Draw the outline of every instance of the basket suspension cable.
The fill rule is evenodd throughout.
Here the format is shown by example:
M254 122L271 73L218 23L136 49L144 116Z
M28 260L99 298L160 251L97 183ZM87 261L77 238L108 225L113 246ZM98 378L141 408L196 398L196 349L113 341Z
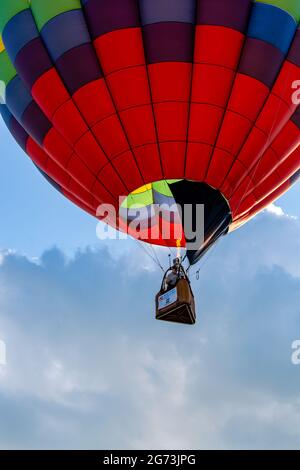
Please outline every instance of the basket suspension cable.
M156 260L157 264L163 272L165 271L161 263L157 253L153 245L150 244L150 248L152 251Z
M152 261L164 272L164 270L160 263L158 258L154 256L151 255L146 248L145 244L142 241L135 238L133 238L134 240L137 244ZM149 246L150 248L150 245Z

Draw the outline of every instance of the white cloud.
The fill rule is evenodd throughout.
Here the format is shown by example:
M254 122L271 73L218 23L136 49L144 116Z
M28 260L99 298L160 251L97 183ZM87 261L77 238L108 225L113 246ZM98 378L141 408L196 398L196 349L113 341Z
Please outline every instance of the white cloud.
M4 261L7 256L15 253L15 251L11 249L8 249L4 250L0 250L0 267L1 265Z
M285 213L283 209L279 206L278 207L275 203L271 203L266 209L266 212L268 212L278 217L285 217L290 218L294 220L298 220L296 216Z
M0 337L4 337L7 345L7 373L0 381L0 448L133 448L300 448L299 416L300 369L291 364L291 344L300 334L299 316L300 294L300 230L299 221L267 213L260 216L246 227L224 239L212 253L201 270L199 283L194 282L199 318L197 327L189 327L155 322L153 300L160 283L161 272L146 269L148 262L141 251L131 245L117 258L110 255L115 245L108 246L100 252L87 250L68 260L57 249L45 253L39 263L13 253L6 253L0 268Z
M285 215L285 214L282 208L278 206L273 203L266 208L267 212L268 212L275 215L280 217Z

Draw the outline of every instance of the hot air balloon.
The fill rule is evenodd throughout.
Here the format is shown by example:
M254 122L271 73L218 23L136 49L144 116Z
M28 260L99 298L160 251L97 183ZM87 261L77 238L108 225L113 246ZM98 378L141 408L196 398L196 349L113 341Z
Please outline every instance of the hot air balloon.
M156 205L163 202L170 207L175 202L182 207L204 204L204 238L199 246L186 252L191 265L195 264L220 237L242 225L290 188L299 177L300 161L300 115L299 102L293 98L300 81L300 1L294 0L0 0L0 27L2 39L0 58L0 80L6 84L5 104L1 105L1 113L11 133L39 170L61 193L90 214L98 217L97 208L104 203L113 205L118 211L118 228L129 231L130 209L137 206L146 208L146 226L137 236L155 245L186 246L185 236L180 240L171 234L166 240L160 233L162 219L168 220L173 230L179 219L156 211ZM185 232L184 209L179 222ZM152 237L152 229L156 227L160 235Z

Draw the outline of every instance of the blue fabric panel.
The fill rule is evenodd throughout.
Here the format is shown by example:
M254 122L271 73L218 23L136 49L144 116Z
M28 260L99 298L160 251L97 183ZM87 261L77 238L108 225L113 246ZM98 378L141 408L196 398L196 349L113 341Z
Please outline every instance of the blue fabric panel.
M14 116L20 122L24 112L32 101L32 97L25 86L19 76L17 76L12 80L11 80L7 86L6 93L6 102L8 107Z
M43 28L41 32L42 37L51 56L53 61L55 61L68 51L76 47L90 42L90 36L81 10L72 10L59 15L50 20Z
M293 17L283 10L268 4L256 3L253 6L248 32L248 36L257 39L267 42L273 45L283 52L286 55L289 49L296 31L297 25Z
M5 123L8 128L10 127L10 122L12 118L12 115L7 106L3 104L1 104L0 107L0 112L3 119Z
M12 62L14 63L17 55L23 47L31 41L39 36L38 30L37 29L32 15L31 10L27 9L14 16L7 24L4 29L2 37L7 51Z

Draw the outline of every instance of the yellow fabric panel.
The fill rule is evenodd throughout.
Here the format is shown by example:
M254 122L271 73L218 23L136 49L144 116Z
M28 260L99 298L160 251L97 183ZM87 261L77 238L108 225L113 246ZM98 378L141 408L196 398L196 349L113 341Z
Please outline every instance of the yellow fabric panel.
M0 53L4 51L5 49L5 47L2 40L2 37L0 37Z

